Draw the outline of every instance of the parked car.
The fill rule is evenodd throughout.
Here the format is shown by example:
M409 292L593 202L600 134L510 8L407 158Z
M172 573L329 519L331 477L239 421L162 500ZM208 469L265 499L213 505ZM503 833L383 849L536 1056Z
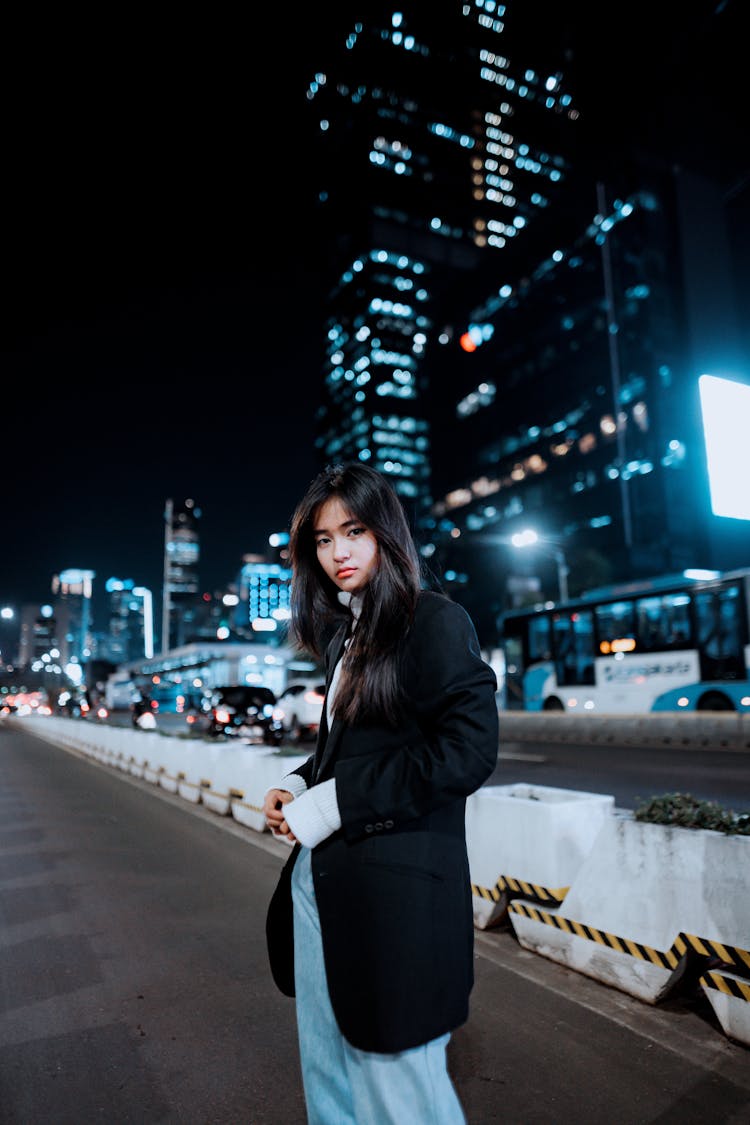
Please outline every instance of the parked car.
M214 688L204 699L200 714L190 723L192 731L214 737L232 737L255 744L278 744L282 735L281 725L272 717L276 698L269 688L256 685L236 685Z
M281 726L284 736L294 741L302 741L316 738L319 728L324 700L325 684L319 679L292 682L277 698L273 714L275 719Z

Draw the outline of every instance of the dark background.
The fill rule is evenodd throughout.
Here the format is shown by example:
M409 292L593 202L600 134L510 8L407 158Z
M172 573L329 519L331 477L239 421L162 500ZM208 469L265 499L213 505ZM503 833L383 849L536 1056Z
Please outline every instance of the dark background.
M300 111L319 50L341 4L291 14L287 7L247 22L245 12L170 17L137 10L103 16L45 15L45 21L7 20L3 32L4 153L0 328L4 548L0 553L0 602L43 601L53 574L66 566L93 568L99 585L111 574L160 588L165 500L192 497L201 510L201 583L210 590L233 579L245 552L264 552L268 534L286 527L296 501L314 472L313 417L318 403L323 320L319 253L312 207L311 148ZM525 0L523 10L557 58L560 43L579 44L570 81L584 108L586 157L605 168L627 139L659 144L741 186L737 142L747 149L737 4L700 1L674 10L674 27L642 0L630 5L626 16L593 14L588 4L558 5Z

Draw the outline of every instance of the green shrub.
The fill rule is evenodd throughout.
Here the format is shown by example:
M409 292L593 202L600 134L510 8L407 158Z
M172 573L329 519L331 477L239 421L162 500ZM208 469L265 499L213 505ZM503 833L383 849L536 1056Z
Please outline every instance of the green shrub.
M717 802L698 799L689 794L673 793L657 797L651 797L647 802L638 796L633 818L639 821L672 825L680 827L712 830L727 834L750 835L750 813L737 814L733 811L722 808Z

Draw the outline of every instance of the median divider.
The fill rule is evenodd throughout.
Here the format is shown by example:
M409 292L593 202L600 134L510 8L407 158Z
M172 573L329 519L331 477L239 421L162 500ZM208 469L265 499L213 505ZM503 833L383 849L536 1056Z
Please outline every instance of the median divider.
M500 741L567 743L602 745L623 745L684 748L750 750L750 715L731 712L650 712L646 714L598 714L591 712L542 711L538 712L499 711Z
M217 743L165 735L157 731L140 731L55 716L25 716L11 720L12 724L31 728L35 735L55 744L80 752L100 763L144 779L194 804L201 803L220 815L230 815L240 823L258 832L267 831L262 809L265 792L307 759L309 755L244 744Z

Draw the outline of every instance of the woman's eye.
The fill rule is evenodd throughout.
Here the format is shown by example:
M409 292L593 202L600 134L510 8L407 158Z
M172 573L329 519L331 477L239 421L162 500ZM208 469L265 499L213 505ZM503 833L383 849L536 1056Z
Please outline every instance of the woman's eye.
M350 534L356 536L363 534L365 529L360 527L350 528Z

